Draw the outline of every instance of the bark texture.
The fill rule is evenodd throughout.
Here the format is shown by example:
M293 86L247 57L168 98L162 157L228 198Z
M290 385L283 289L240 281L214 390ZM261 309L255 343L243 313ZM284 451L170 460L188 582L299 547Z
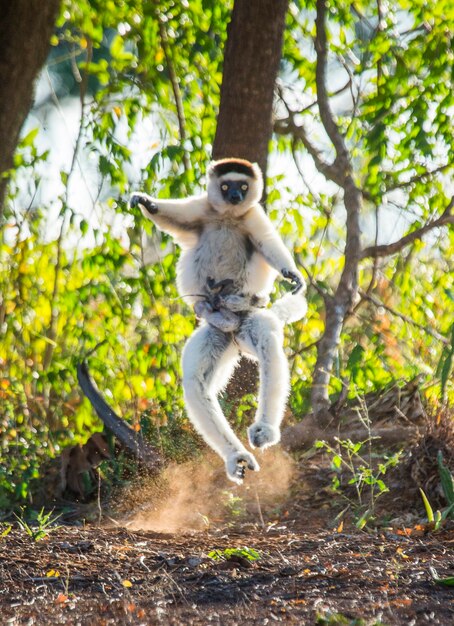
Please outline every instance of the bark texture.
M0 156L0 219L3 213L3 206L8 177L6 173L12 166L14 153L19 137L20 130L32 104L33 98L34 81L46 58L49 46L49 41L55 22L60 4L60 0L0 0Z
M231 21L228 27L228 36L225 53L220 106L217 128L213 149L213 158L240 157L257 162L265 175L267 162L268 145L272 132L272 110L274 94L274 88L279 66L288 0L235 0Z
M338 348L343 324L354 302L358 292L358 270L361 251L359 218L362 204L362 194L355 184L353 177L353 169L350 154L332 113L326 88L327 49L326 18L327 5L325 0L317 0L316 34L315 47L317 56L316 77L318 106L323 125L336 150L336 157L333 165L344 192L344 204L347 212L346 231L346 244L344 254L345 262L338 286L333 297L328 295L325 301L326 309L325 330L317 348L317 359L314 371L311 399L313 411L321 425L327 425L333 417L329 411L330 405L328 390L333 364Z

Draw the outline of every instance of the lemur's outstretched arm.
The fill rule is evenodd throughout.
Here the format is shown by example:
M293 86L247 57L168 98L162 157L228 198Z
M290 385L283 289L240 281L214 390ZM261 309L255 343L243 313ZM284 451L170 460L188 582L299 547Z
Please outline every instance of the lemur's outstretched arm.
M296 267L294 260L275 229L272 223L259 205L255 205L250 210L245 217L245 226L250 239L255 247L272 267L278 271L283 277L288 279L295 284L295 292L305 287L304 279Z
M147 193L133 193L130 199L130 203L131 207L139 206L144 216L151 220L161 229L177 239L177 240L189 232L197 232L202 222L204 221L210 206L206 194L199 196L178 200L158 199L150 197Z

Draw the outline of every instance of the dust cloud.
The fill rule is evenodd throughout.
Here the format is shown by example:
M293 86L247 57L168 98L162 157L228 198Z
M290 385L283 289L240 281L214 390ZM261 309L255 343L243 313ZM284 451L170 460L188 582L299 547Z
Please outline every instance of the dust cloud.
M130 512L137 504L137 498L142 501L141 510L131 514L125 524L128 528L136 530L148 530L164 533L174 533L192 530L203 530L220 523L232 522L238 520L260 523L277 515L281 506L285 503L295 469L294 461L282 449L276 448L255 455L261 467L260 472L247 472L243 486L236 485L226 478L222 461L217 457L209 455L191 462L169 465L160 476L159 481L142 485L140 494L136 492L130 494Z

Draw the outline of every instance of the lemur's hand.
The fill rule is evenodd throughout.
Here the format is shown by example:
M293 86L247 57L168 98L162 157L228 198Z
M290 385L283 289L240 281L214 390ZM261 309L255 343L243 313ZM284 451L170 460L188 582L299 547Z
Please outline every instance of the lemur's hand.
M200 300L195 303L194 307L194 311L197 317L200 318L204 318L208 315L212 313L213 313L213 308L210 303L206 302L207 301Z
M245 311L249 309L251 305L251 297L242 295L232 294L224 296L220 295L216 297L220 307L224 307L234 312L240 312Z
M150 214L156 214L158 211L158 206L154 200L151 197L144 193L134 193L131 195L129 203L132 209L138 206Z
M291 271L293 270L283 269L281 273L283 277L291 281L294 285L293 290L292 288L292 293L296 293L305 288L305 283L303 278L299 272Z

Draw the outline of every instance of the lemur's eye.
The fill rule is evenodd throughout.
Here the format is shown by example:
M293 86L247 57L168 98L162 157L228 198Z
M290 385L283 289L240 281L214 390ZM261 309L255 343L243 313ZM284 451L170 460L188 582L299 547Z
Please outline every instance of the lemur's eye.
M222 184L221 186L221 190L223 191L227 191L228 189L228 185L226 184Z
M247 191L248 187L249 186L245 183L241 185L242 192L243 191Z

